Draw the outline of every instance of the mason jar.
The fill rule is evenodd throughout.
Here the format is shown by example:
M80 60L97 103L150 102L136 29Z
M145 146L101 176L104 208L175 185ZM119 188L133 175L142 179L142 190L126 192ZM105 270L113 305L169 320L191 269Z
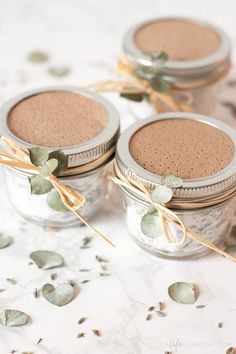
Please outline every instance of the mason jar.
M134 25L125 34L123 40L123 49L122 58L126 62L134 69L142 74L142 79L148 80L149 83L159 76L168 83L168 90L162 93L170 95L180 107L185 106L187 110L202 114L211 115L215 112L224 80L230 68L230 40L225 32L217 26L208 23L204 21L190 18L178 17L160 17ZM131 112L138 118L143 118L148 115L158 112L158 108L150 104L146 97L142 102L134 102L130 103ZM165 52L168 58L161 65L155 54ZM170 107L164 105L163 111L171 111ZM162 85L160 91L164 90Z
M26 149L36 146L44 147L50 152L60 149L68 156L68 165L63 174L58 176L59 181L70 186L81 193L86 199L85 205L80 209L81 215L89 219L103 206L107 193L107 170L114 157L115 147L119 132L119 117L118 113L111 103L99 95L83 88L71 87L48 87L24 93L8 101L0 110L0 130L1 134ZM67 227L72 226L80 222L72 212L59 212L52 209L47 205L48 194L35 195L30 193L30 185L28 179L32 174L15 168L5 168L6 182L9 198L17 211L28 220L49 227Z
M232 128L221 121L202 115L178 112L155 115L135 123L121 134L117 144L116 165L121 175L127 179L137 181L147 188L150 193L163 182L163 177L171 175L181 177L183 186L173 189L173 197L166 206L180 218L184 224L199 234L206 240L218 245L225 238L231 227L231 223L235 210L236 180L236 133ZM185 242L181 244L182 232L172 224L170 225L174 238L177 242L171 243L166 238L163 229L161 235L154 235L150 237L143 233L141 226L141 221L143 217L149 210L151 203L135 191L124 186L120 186L123 196L127 227L129 233L136 243L145 250L155 255L160 256L179 259L193 257L199 257L207 253L209 249L190 237L186 238Z

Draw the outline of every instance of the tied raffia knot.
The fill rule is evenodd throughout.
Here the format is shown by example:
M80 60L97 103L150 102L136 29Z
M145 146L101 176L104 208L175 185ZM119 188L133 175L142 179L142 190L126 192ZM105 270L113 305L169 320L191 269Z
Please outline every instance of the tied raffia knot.
M77 191L72 188L68 185L60 182L58 178L52 174L44 178L52 183L53 186L60 196L63 203L68 209L72 212L89 228L98 236L107 241L110 245L115 246L107 237L102 234L97 230L80 214L79 209L86 203L86 198ZM35 175L39 174L42 167L40 166L36 166L31 162L28 150L24 149L14 142L9 139L5 137L1 137L2 143L11 151L8 153L0 150L0 165L17 169L28 172L31 174Z
M135 193L138 196L147 201L150 205L154 205L158 212L162 224L163 230L163 234L167 241L168 242L174 244L183 245L188 238L192 239L206 247L222 255L228 259L236 263L236 258L232 255L222 250L211 242L199 234L194 231L189 227L183 223L183 222L178 215L166 206L166 205L153 202L149 191L143 184L139 179L138 176L134 176L134 172L130 173L127 172L126 177L122 174L116 162L114 162L114 169L115 175L109 175L108 178L116 184ZM180 240L176 240L170 226L172 226L177 229L181 232L182 236Z
M192 99L190 96L186 95L187 103L180 102L180 101L174 98L169 94L165 93L161 93L153 89L150 84L148 80L140 79L134 72L132 66L125 62L121 60L116 64L116 71L121 74L129 77L129 81L104 81L98 82L94 84L89 85L89 88L98 92L102 92L107 93L112 92L116 92L124 94L141 94L146 95L153 106L158 113L161 113L169 110L173 111L192 112L192 105L191 107Z

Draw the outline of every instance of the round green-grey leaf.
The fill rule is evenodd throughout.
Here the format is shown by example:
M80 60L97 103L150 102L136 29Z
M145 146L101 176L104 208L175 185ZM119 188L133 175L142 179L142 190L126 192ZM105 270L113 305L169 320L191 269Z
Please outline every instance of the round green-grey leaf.
M31 148L27 151L29 151L30 161L36 166L41 166L47 161L49 154L47 150L43 148L39 147L33 147L35 148Z
M52 183L40 175L34 175L36 176L29 177L29 181L31 190L31 194L34 194L39 195L48 193L53 187Z
M157 212L155 213L149 213L148 211L148 213L144 215L141 221L141 229L144 234L149 237L152 238L160 237L162 235L163 231L161 220Z
M63 212L68 212L69 210L64 204L62 201L60 196L58 192L54 189L52 189L48 195L47 198L47 203L49 207L56 211Z
M51 175L56 169L58 167L58 163L57 159L53 158L49 160L45 162L45 163L44 167L43 165L40 171L40 175L43 177L47 177Z
M162 185L166 185L168 187L173 188L177 188L182 186L183 182L181 178L173 175L171 175L164 177L162 180Z
M172 198L173 194L172 189L166 186L160 185L153 190L151 194L151 198L154 203L165 203L169 202Z
M29 53L27 58L28 60L29 61L33 63L43 63L47 61L49 57L48 58L48 54L42 51L34 51L30 53Z
M55 150L57 151L50 152L49 155L49 159L56 159L58 161L58 165L56 169L53 172L53 174L57 176L58 175L62 174L66 169L68 165L68 156L61 150Z
M197 291L196 287L193 283L185 282L176 282L169 286L168 291L169 297L174 301L178 303L185 304L192 304L196 302L197 298Z
M37 250L39 251L35 251L30 254L30 257L40 269L49 269L59 267L63 265L64 261L63 257L57 253L52 251L44 250Z
M42 288L42 294L46 300L55 305L60 307L65 305L72 301L75 295L75 291L73 286L72 285L68 283L62 284L56 287L55 288L52 284L46 283Z
M68 67L64 67L64 66L62 67L53 67L49 68L48 72L49 72L50 75L60 78L67 76L69 73L70 75L71 69Z
M10 327L13 326L20 326L26 324L28 320L28 315L25 313L21 311L11 309L7 309L0 313L0 323L1 325Z
M8 247L12 242L12 238L9 236L5 236L2 234L0 234L0 249L2 249Z

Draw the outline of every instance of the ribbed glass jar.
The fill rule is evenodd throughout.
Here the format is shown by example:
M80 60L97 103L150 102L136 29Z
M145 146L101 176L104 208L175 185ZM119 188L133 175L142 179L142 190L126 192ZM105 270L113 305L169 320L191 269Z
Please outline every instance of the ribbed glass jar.
M161 167L173 169L168 175L176 174L176 170L182 171L185 167L177 155L180 147L186 137L183 132L185 122L193 121L199 123L197 135L201 133L201 125L203 130L202 143L207 134L204 130L204 126L216 129L217 137L222 133L225 139L229 142L232 155L229 162L224 166L220 167L218 172L196 178L182 178L183 182L182 186L173 190L173 197L168 208L175 212L185 224L208 240L217 245L224 239L231 227L232 217L235 211L236 179L236 133L231 127L220 121L203 115L184 113L167 113L151 117L135 123L122 134L118 141L117 147L116 162L122 175L140 182L151 192L154 188L162 183L163 175L158 175L148 170L149 166L155 167L151 162L159 159ZM121 186L126 214L127 227L130 234L137 244L147 251L155 255L177 259L193 257L198 257L207 253L209 249L189 237L183 244L169 243L164 234L156 237L148 237L141 230L141 220L150 207L150 203L139 195L125 187ZM131 146L133 136L144 128L156 122L177 122L181 118L183 125L180 130L172 132L169 137L165 131L165 139L176 137L181 131L183 141L178 143L178 138L172 151L168 151L167 160L164 156L150 157L150 161L145 159L146 167L141 165L142 157L137 161L134 155L138 145ZM146 139L146 133L141 137L137 136L136 141L142 146L141 153L145 156L152 156L154 141ZM212 161L206 161L204 157L204 145L200 145L192 145L193 151L200 146L201 152L198 163L202 166L203 175ZM220 142L217 138L212 144L216 154L213 161L220 161L220 157L217 153ZM171 227L175 240L180 241L183 234L172 225ZM151 137L161 145L163 135L155 136L154 128ZM191 169L192 160L190 150L188 163ZM176 163L167 165L173 156ZM198 173L197 169L191 173ZM208 166L205 171L206 162ZM224 154L224 148L221 153Z
M140 23L130 28L126 33L123 40L123 59L135 69L143 69L143 73L147 69L148 73L145 78L150 81L151 78L155 78L155 73L158 62L149 55L154 51L164 51L169 57L158 72L164 79L170 83L170 90L165 93L170 94L179 104L186 104L194 112L202 114L211 115L215 112L224 80L230 68L230 41L227 35L219 28L206 22L190 18L174 17L163 17ZM156 113L156 109L145 99L141 102L134 102L130 103L131 112L138 118L143 118L150 114ZM211 49L208 48L214 40L220 42L212 45ZM200 41L194 46L196 40ZM164 39L160 38L162 33ZM164 24L165 28L160 27ZM169 111L168 106L166 111Z
M107 180L106 176L107 170L114 156L114 152L119 133L119 116L116 110L110 102L97 94L81 88L71 87L50 87L28 92L14 98L6 103L0 111L0 130L2 135L14 141L24 148L31 148L33 145L18 138L8 127L8 116L10 111L20 102L28 98L42 93L55 92L62 92L78 94L91 99L98 103L105 109L107 116L107 121L106 125L101 133L84 143L79 145L60 148L68 157L68 167L62 176L58 176L59 181L70 186L81 193L86 199L85 205L80 209L81 213L86 219L90 219L103 205L107 194ZM50 208L47 204L47 194L37 195L30 194L30 187L28 179L31 175L28 173L14 169L6 169L6 183L9 197L16 210L28 220L49 227L67 227L72 226L80 222L72 212L58 212ZM50 152L57 150L57 148L47 147L43 146Z

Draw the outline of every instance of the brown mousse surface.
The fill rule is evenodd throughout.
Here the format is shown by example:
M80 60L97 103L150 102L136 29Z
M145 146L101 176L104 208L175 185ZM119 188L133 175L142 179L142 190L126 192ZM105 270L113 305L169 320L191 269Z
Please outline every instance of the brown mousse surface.
M101 133L107 124L108 118L106 109L98 102L86 96L76 93L61 91L51 92L40 93L29 97L21 101L13 107L8 116L8 127L16 136L25 141L34 145L49 147L67 147L82 144L92 139Z
M218 129L208 124L193 120L179 118L181 119L166 119L153 122L139 129L131 138L129 148L131 155L137 163L147 170L157 175L163 176L172 175L178 176L185 179L193 179L213 175L223 169L229 164L233 157L234 149L232 141L227 135Z

